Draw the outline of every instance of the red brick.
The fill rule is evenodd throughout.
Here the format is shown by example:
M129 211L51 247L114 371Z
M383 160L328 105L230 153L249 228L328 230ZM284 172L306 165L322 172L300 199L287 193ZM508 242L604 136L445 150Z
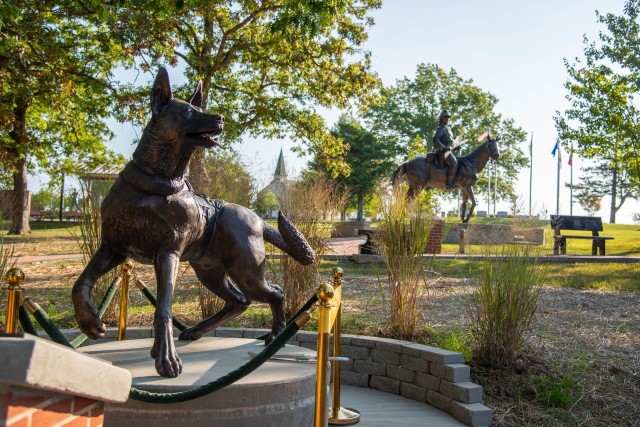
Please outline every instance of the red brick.
M78 397L74 397L74 402L73 411L74 415L78 415L79 413L83 412L84 409L96 403L96 401L95 400Z
M11 418L24 412L31 409L37 405L50 398L49 396L23 396L11 394L7 415L7 418Z
M72 398L63 398L65 399L52 404L33 414L32 419L33 426L44 426L58 423L63 421L71 416L71 406Z
M89 418L85 416L80 416L63 425L65 427L88 427L89 425Z
M29 417L25 417L13 423L7 425L7 427L31 427L30 420L30 418Z
M102 426L104 422L104 405L102 405L98 408L92 409L91 413L90 422L90 426L93 427L102 427Z

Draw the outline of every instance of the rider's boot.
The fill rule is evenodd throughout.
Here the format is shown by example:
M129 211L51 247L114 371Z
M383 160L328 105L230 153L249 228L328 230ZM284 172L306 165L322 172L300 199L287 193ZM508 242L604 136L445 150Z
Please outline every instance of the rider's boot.
M456 187L454 184L455 177L457 172L457 165L456 165L452 167L450 166L448 171L447 174L447 184L446 182L447 189L455 189Z

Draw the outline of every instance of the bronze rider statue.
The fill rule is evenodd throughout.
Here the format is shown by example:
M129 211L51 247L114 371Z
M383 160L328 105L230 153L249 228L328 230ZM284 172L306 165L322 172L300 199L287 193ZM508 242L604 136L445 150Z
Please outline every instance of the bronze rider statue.
M458 162L452 150L460 149L455 144L451 130L447 125L450 118L451 117L447 110L443 110L439 118L440 123L433 138L432 143L440 164L444 163L448 167L446 183L447 189L451 189L455 188L453 182L457 172Z

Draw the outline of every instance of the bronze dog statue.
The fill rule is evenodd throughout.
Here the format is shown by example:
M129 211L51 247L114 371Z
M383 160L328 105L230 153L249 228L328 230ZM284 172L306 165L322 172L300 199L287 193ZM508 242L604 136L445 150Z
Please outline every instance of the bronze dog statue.
M196 90L188 102L173 98L167 71L162 67L155 80L151 95L152 116L130 161L114 183L101 207L102 221L102 240L100 246L73 286L72 295L76 319L81 330L93 339L104 336L105 328L90 297L91 288L100 277L129 258L141 263L155 265L158 299L154 317L154 342L151 352L158 374L167 377L177 377L183 370L173 342L171 303L179 262L188 260L204 286L224 300L225 305L222 310L181 333L179 340L195 340L246 310L253 300L269 304L274 317L269 341L285 328L284 294L279 287L267 284L264 277L266 259L264 240L281 249L305 266L315 261L315 254L302 235L281 214L278 219L278 230L267 224L248 208L194 194L184 175L192 154L200 146L209 148L218 145L214 138L222 131L224 120L222 116L202 112L202 84L198 83Z

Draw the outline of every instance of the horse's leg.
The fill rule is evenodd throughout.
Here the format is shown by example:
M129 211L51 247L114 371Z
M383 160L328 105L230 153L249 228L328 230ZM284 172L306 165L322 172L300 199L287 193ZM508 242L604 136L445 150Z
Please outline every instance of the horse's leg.
M154 261L154 266L157 283L158 296L157 305L154 315L154 342L151 352L151 357L155 359L155 364L156 370L160 376L175 378L182 372L182 363L176 351L173 340L172 321L172 309L171 305L179 261L179 256L177 252L172 251L168 251L158 255Z
M464 224L465 222L465 217L468 195L464 187L461 189L462 193L462 203L460 209L460 214L461 220Z
M466 188L468 196L471 202L471 204L467 218L467 222L468 222L474 211L474 209L476 205L476 203L473 191L473 187L474 186L470 185L466 187Z
M196 325L183 331L178 338L181 340L196 340L200 338L207 332L215 329L226 322L236 317L247 309L252 301L247 298L238 290L234 286L226 275L223 266L204 268L196 264L191 264L198 278L207 289L222 299L225 303L224 307L218 312L200 322Z
M406 196L409 201L413 201L423 190L425 188L418 186L419 187L414 187L410 185Z

